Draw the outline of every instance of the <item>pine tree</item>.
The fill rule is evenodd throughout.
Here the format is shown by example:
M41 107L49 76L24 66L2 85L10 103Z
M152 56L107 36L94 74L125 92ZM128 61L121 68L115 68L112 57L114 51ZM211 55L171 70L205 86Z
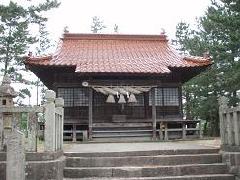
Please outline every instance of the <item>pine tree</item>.
M24 78L21 72L26 71L23 62L25 56L31 44L40 43L40 47L37 51L43 50L43 48L47 49L48 47L44 47L43 44L47 44L47 39L43 39L46 37L45 25L48 19L43 15L45 12L57 7L60 5L56 0L44 0L44 2L37 5L29 5L28 7L22 6L12 1L7 5L0 5L0 63L1 71L4 75L8 74L14 81L26 84L31 84L31 81ZM40 26L40 36L38 37L30 32L32 26ZM30 97L27 91L23 90L20 90L21 93Z
M188 116L206 120L208 124L209 135L218 135L219 124L218 109L218 98L222 95L227 95L231 98L230 105L235 105L239 100L237 96L237 92L240 88L240 64L239 59L240 43L240 13L239 15L240 7L240 1L232 0L221 0L217 1L212 1L212 5L207 10L206 15L200 18L197 30L190 29L189 24L183 23L178 23L176 34L178 47L181 50L192 55L200 56L208 50L212 58L213 64L209 70L201 74L184 85L184 93L186 97L185 111Z
M91 32L92 31L94 33L98 33L105 28L107 27L105 26L104 23L99 17L95 16L92 18Z

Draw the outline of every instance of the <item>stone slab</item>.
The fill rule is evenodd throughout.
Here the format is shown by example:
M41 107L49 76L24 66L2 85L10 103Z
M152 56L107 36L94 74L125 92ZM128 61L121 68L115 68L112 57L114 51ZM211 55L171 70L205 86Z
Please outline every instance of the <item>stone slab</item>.
M6 172L7 180L12 180L16 179L21 180L25 180L25 158L24 139L24 134L16 130L13 130L7 139L7 163Z
M172 176L197 175L204 174L222 174L227 173L227 169L226 165L222 164L196 164L198 165L188 164L190 165L170 166L164 166L142 167L108 167L84 168L68 167L64 169L64 177L76 178L81 177L135 177L151 177Z
M220 163L221 161L221 155L217 154L197 154L193 155L169 155L147 156L136 156L114 157L94 157L96 158L88 157L67 157L66 162L66 166L69 167L108 167L135 166L148 166L169 165L191 164L201 164Z
M64 178L64 180L235 180L235 177L233 175L219 174L214 174L212 175L198 175L184 176L176 176L158 177L141 177L123 178L97 178L93 177L89 178L73 178L75 179L69 178Z
M114 157L133 156L151 156L164 155L168 155L187 154L205 154L218 153L219 151L219 149L215 148L209 148L211 149L205 148L207 149L183 149L173 150L175 149L169 150L158 150L140 151L135 151L117 152L95 152L89 153L85 152L81 152L81 149L80 152L65 152L64 155L68 157Z

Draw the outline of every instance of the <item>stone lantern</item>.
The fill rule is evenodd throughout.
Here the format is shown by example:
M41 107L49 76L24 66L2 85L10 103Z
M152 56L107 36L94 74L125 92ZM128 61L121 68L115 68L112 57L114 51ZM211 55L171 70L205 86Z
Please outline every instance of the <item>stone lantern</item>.
M11 82L11 80L6 74L3 78L2 85L1 83L0 90L0 108L10 108L14 106L13 99L14 98L18 95L17 94L14 89L10 86ZM10 113L4 113L2 114L3 118L3 125L4 129L11 129L12 127L12 114Z

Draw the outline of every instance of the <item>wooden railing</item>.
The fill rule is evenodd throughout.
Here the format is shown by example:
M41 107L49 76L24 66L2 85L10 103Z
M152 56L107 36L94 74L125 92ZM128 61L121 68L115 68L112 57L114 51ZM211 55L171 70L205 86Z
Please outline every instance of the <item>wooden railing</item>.
M159 132L159 136L160 140L164 140L166 141L170 139L180 138L181 139L185 140L189 138L194 137L202 138L201 121L199 120L192 120L174 119L159 119L158 118L157 123L159 123L159 129L156 130ZM169 128L169 125L172 124L176 126L180 126L177 128ZM189 134L190 130L192 133L192 135ZM175 135L177 137L174 137L174 133Z

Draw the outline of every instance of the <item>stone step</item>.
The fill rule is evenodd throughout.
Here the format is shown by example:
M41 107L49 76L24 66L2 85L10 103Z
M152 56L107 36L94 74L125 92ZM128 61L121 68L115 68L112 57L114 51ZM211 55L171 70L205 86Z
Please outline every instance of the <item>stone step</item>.
M143 128L148 127L152 127L152 123L93 123L93 129L96 128L137 128L141 127Z
M197 175L179 176L175 176L157 177L141 177L123 178L101 178L97 177L85 178L66 178L63 180L235 180L235 178L233 175L227 174L210 174L206 175L205 174L201 175Z
M118 142L121 143L138 142L152 142L152 134L151 136L149 135L146 135L142 136L131 136L125 137L127 136L109 137L100 137L94 138L90 141L88 142L93 143L114 143Z
M148 156L167 155L179 155L198 154L214 154L219 153L219 149L217 148L205 148L203 149L164 149L160 150L136 151L127 151L127 150L123 152L91 152L87 153L71 152L65 152L64 155L68 157L116 157L135 156Z
M221 161L221 155L217 154L197 154L193 155L169 155L147 156L136 156L114 157L94 157L96 158L88 157L68 157L66 160L66 166L69 167L114 167L119 166L117 167L128 166L149 166L170 165L191 164L203 164L220 163Z
M147 141L148 140L151 140L152 134L152 127L151 123L97 123L99 124L94 124L93 127L92 135L93 141L98 141L105 142L112 141L114 138L114 141L118 140L120 141L129 140L131 139L133 141L143 137L148 137Z
M123 127L113 127L111 128L93 128L92 136L93 140L99 140L99 139L104 141L111 140L111 138L115 138L115 140L119 138L125 138L125 140L129 140L130 137L132 141L134 137L152 137L152 128L149 129L145 127L138 127L140 128L132 127L127 128Z
M81 178L90 177L156 177L161 176L159 177L170 176L182 176L186 175L217 174L222 174L227 173L227 168L225 164L217 163L215 164L192 164L182 165L170 166L166 166L132 167L94 167L88 168L70 167L66 167L64 170L64 177L75 178L76 178L83 177Z
M121 129L117 129L115 130L103 130L105 131L98 130L94 130L93 133L132 133L141 132L142 133L147 132L147 133L151 132L152 134L152 129L137 129L133 130L125 129L127 130Z
M114 138L123 137L127 137L125 138L130 137L151 137L152 135L151 131L150 133L148 132L149 133L141 132L143 133L139 132L125 133L112 132L108 133L104 132L100 133L97 133L93 132L93 133L92 137L95 138L111 138L116 137Z

